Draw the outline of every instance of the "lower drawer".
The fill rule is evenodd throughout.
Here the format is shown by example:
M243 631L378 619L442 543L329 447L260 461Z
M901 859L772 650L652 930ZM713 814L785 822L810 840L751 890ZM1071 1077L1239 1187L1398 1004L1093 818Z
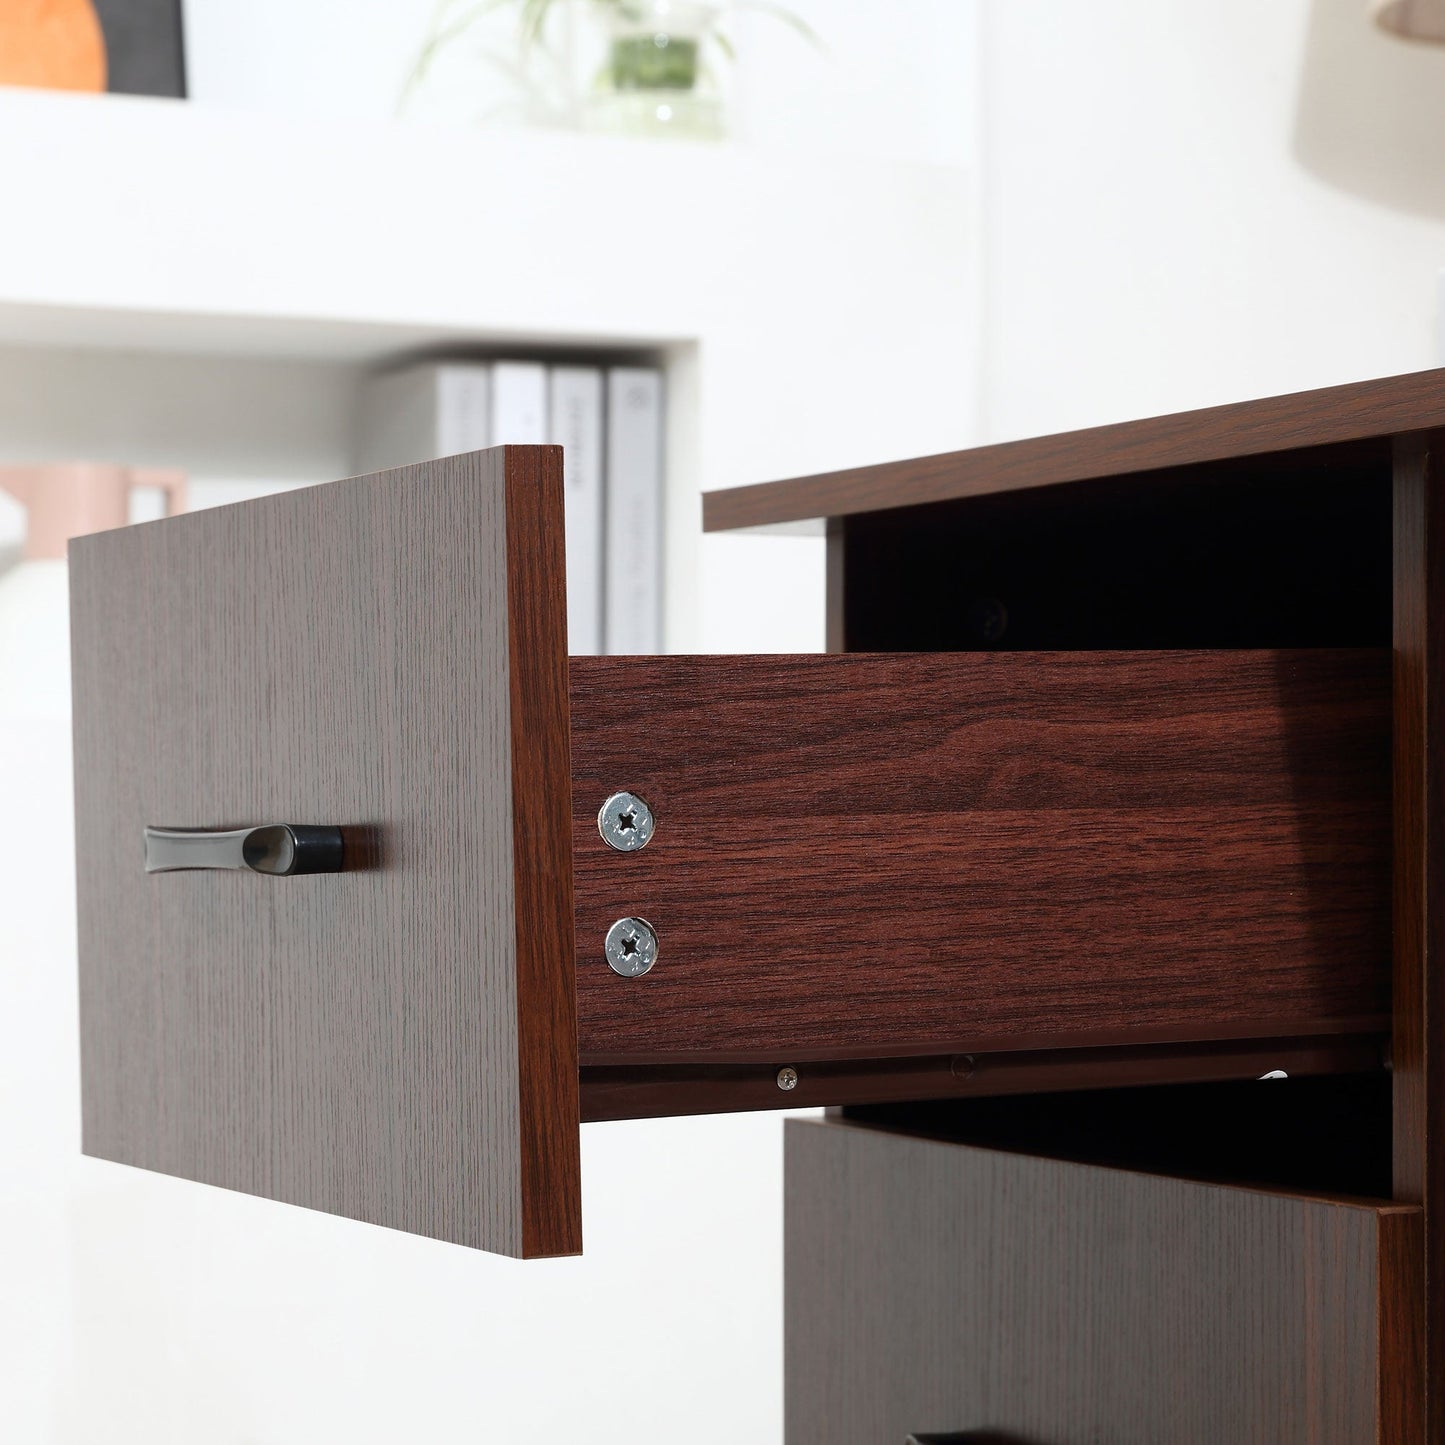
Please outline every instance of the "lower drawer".
M790 1120L786 1132L786 1409L788 1445L895 1445L909 1435L1039 1445L1395 1445L1418 1438L1422 1215L1417 1208L1359 1199L1218 1184L1011 1152L844 1123Z

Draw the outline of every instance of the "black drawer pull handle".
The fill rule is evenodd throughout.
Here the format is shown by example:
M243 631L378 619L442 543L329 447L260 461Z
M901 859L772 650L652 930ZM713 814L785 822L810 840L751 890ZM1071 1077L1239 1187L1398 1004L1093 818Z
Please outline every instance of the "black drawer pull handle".
M287 824L277 824L222 831L145 827L145 870L149 873L186 870L248 870L273 877L338 872L342 870L344 849L341 830L337 827Z

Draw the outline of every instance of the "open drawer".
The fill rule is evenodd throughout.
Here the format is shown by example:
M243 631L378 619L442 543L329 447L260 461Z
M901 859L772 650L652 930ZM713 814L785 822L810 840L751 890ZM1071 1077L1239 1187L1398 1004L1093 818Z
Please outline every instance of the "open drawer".
M78 540L71 546L85 1152L496 1251L543 1256L581 1248L578 1131L581 1118L871 1100L1097 1082L1126 1065L1141 1080L1377 1066L1389 1024L1390 664L1388 649L960 653L733 658L576 658L566 658L560 451L511 446ZM299 836L303 874L282 877L294 842L283 825L336 831Z

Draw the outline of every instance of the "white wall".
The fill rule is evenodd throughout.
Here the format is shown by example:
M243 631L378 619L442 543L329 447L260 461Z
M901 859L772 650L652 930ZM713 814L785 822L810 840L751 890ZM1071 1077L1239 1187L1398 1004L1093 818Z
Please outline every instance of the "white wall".
M1445 223L1380 205L1320 177L1369 173L1371 144L1375 171L1400 171L1393 194L1426 203L1445 169L1445 129L1423 131L1424 160L1402 167L1389 140L1409 127L1331 123L1333 113L1432 114L1445 96L1445 48L1413 49L1373 31L1360 0L1213 0L1207 5L1158 4L1156 0L989 0L984 21L986 294L983 427L992 439L1033 434L1434 366L1436 272L1445 262Z
M823 43L815 48L791 27L760 11L742 9L727 23L739 60L722 75L734 101L733 132L746 142L964 165L972 159L976 137L976 0L910 0L904 7L865 0L790 0L785 8L807 23ZM433 0L184 0L190 93L198 103L319 117L385 118L392 116L433 12ZM488 54L508 60L513 48L514 10L507 6L446 53L433 69L434 80L408 103L408 118L516 120L505 104L513 86Z

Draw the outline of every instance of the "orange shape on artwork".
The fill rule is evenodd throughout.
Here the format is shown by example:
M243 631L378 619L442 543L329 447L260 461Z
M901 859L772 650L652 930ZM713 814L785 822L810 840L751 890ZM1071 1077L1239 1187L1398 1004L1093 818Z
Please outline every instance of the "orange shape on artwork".
M65 90L102 91L106 88L106 57L103 33L91 0L0 0L0 84Z

